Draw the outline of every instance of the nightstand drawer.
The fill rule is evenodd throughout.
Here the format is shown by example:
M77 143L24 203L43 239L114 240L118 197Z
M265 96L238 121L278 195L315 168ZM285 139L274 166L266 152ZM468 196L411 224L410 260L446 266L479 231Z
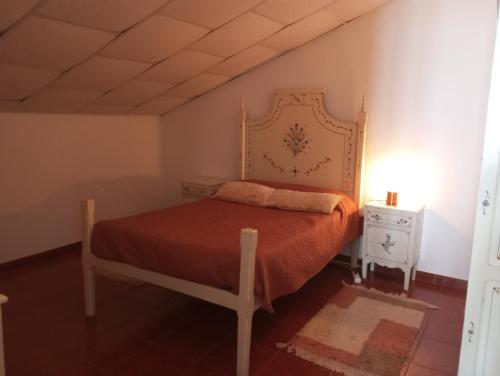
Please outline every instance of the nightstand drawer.
M368 223L377 224L391 225L399 227L410 228L412 227L412 216L402 213L382 211L367 209L366 212L366 220Z
M366 227L367 255L378 259L382 259L388 261L388 266L392 266L390 262L404 263L408 263L408 247L410 239L410 230L405 230L391 229L369 224Z

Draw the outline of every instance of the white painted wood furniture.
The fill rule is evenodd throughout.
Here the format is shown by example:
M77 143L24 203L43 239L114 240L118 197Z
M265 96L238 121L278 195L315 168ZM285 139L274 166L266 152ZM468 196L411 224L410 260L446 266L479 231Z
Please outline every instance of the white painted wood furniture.
M241 155L240 174L243 179L250 178L313 185L341 190L351 195L359 206L361 202L361 189L367 116L364 100L357 122L349 123L335 119L328 114L324 107L324 90L275 91L274 107L270 115L261 121L247 122L245 106L242 100L241 115ZM83 241L83 254L82 258L84 282L85 311L88 316L95 316L95 273L97 269L115 273L147 282L202 299L235 310L238 316L237 361L237 376L248 376L249 366L252 320L253 314L260 305L254 294L255 259L258 235L256 230L247 228L241 230L241 250L239 295L227 291L172 277L126 264L99 258L92 253L91 244L91 236L94 223L95 202L91 198L81 202ZM357 251L354 256L357 263Z
M209 197L216 192L221 185L227 180L215 177L199 176L193 176L182 180L182 194L183 202L190 202L198 200L204 198Z
M500 375L500 105L500 30L497 25L497 34L491 81L479 187L476 204L475 225L472 248L472 253L461 347L459 370L459 376L495 376Z
M269 116L257 121L247 120L245 107L242 101L241 162L241 179L258 179L279 182L301 184L341 190L347 193L361 206L363 165L366 136L367 116L364 99L357 123L351 123L335 119L328 114L324 106L324 90L304 90L298 91L280 90L275 92L274 107Z
M372 201L365 204L364 209L364 221L362 275L363 279L367 277L368 263L373 271L376 264L392 268L400 268L405 272L404 285L404 290L409 290L410 276L415 279L416 272L420 250L423 222L424 206L390 206L380 201Z
M6 296L0 294L0 372L0 376L5 376L5 367L4 350L3 333L2 312L2 308L1 306L7 302L8 300Z

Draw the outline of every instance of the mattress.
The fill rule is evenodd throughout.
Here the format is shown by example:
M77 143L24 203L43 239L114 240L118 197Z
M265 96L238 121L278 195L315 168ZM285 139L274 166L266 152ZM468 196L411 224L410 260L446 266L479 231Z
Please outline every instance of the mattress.
M246 227L258 229L258 243L256 252L255 295L260 298L261 304L267 311L272 311L272 300L295 291L316 274L349 242L357 238L360 234L359 217L356 206L352 199L343 194L343 198L331 214L295 211L260 207L208 198L195 202L119 219L100 221L94 227L92 238L92 250L97 257L129 264L178 278L227 290L238 294L240 257L240 230Z

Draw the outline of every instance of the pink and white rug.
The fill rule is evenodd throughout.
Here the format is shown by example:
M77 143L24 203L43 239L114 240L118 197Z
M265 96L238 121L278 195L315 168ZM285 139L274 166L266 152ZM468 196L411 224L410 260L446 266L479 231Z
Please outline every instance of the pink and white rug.
M286 346L289 351L297 356L329 369L343 373L347 376L398 376L400 373L424 322L428 308L437 308L420 301L357 286L344 286L293 338Z

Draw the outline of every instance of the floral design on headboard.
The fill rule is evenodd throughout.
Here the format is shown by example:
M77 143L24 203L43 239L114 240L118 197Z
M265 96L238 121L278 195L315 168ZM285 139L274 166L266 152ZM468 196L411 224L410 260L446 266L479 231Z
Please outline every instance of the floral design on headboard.
M354 122L346 122L332 117L324 107L324 90L284 90L275 92L274 103L271 113L261 120L255 121L247 120L245 139L245 166L244 173L246 178L257 178L261 173L261 166L266 165L280 175L287 175L294 180L300 176L305 177L305 182L311 181L311 185L332 184L337 188L354 195L357 169L361 164L357 160L358 124ZM305 139L312 138L312 143L303 150L295 153L284 141L289 130L295 128L295 122L304 127ZM299 107L308 107L311 111L304 110L305 116L287 116L288 110L294 110ZM274 155L272 150L281 149L280 157ZM339 146L331 151L330 146L333 141ZM263 153L273 159L274 165L267 159L263 157ZM330 162L323 161L326 156L332 158ZM272 134L272 141L267 139L268 134ZM266 145L266 150L262 150L263 141ZM272 128L279 123L279 128ZM299 172L294 172L294 165ZM319 167L313 171L319 162ZM305 173L309 169L309 176Z
M288 170L283 167L276 162L267 154L267 153L263 154L263 159L268 163L275 169L282 173L293 173L294 177L298 174L310 175L312 173L320 169L324 165L332 161L331 157L325 157L312 166L304 170L297 169L296 165L292 170Z
M305 127L296 123L292 126L291 126L285 134L283 141L284 145L292 152L292 156L295 157L302 152L310 145L312 140L308 138L305 131Z

